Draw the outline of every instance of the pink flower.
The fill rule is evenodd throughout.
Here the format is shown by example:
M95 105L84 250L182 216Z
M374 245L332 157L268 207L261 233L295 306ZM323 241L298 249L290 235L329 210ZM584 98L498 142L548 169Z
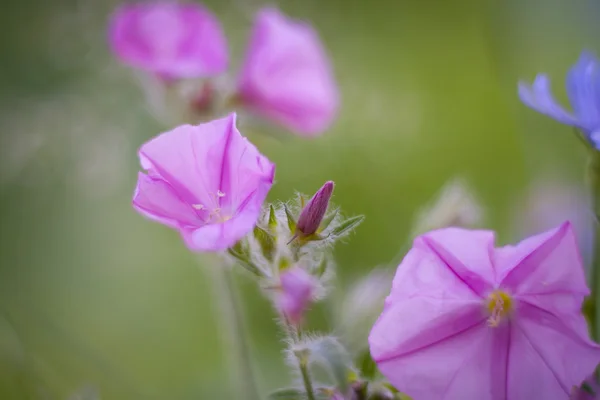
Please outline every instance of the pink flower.
M494 248L494 233L490 231L472 231L456 228L441 229L416 238L412 248L399 267L382 314L372 329L369 340L372 355L382 372L397 389L417 400L456 399L496 400L567 399L572 387L582 382L595 368L600 361L600 347L590 341L585 320L580 312L583 299L589 293L571 224L566 223L555 229L529 238L515 246Z
M256 18L251 39L239 81L239 94L243 102L256 112L281 124L291 130L307 136L315 136L323 132L331 124L338 107L338 94L328 58L315 31L309 25L291 20L275 9L267 8L259 12Z
M276 300L277 305L280 311L291 323L296 324L300 323L313 298L316 285L315 279L310 274L300 267L293 267L283 271L280 276L281 289Z
M117 9L112 18L109 29L109 40L113 51L122 62L131 66L152 72L166 79L204 77L220 73L227 68L228 61L227 44L219 22L213 14L198 4L181 4L169 1L158 1L123 5Z
M136 210L147 217L179 230L189 248L196 251L218 251L227 249L252 230L259 216L262 204L273 183L275 166L241 135L235 126L236 115L232 114L227 117L197 126L185 125L160 135L146 143L139 150L141 165L148 173L140 173L132 204Z

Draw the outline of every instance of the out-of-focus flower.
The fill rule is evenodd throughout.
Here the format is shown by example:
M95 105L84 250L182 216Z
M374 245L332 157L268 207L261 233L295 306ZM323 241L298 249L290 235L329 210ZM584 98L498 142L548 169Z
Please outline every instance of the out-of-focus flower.
M328 128L336 114L338 106L338 92L332 73L329 61L316 32L307 24L291 20L275 9L268 8L260 11L256 18L251 39L238 84L239 97L245 106L259 114L276 122L299 134L307 136L316 136Z
M298 324L302 321L303 317L313 298L317 284L316 279L303 269L299 267L292 267L281 272L280 279L280 290L277 294L276 304L282 314L293 324Z
M536 180L514 208L515 230L519 237L525 237L537 232L543 231L555 226L561 222L567 220L571 222L575 231L580 251L587 267L590 267L594 244L594 228L595 220L588 200L585 191L577 185L570 182L553 179L545 180Z
M170 1L156 1L154 2L127 4L117 9L111 20L109 31L109 39L112 50L122 62L133 67L152 72L165 79L206 77L223 72L227 68L228 58L227 43L218 20L210 11L197 4L182 4Z
M592 373L600 361L600 347L589 339L587 326L580 310L584 297L589 294L573 232L568 222L555 229L531 237L514 246L494 248L494 232L448 228L430 232L415 239L413 247L399 266L382 314L374 326L369 338L371 353L380 370L396 388L415 400L466 399L492 400L497 399L526 400L535 398L553 400L568 398L572 387L579 384Z
M261 206L273 182L275 166L264 156L237 130L235 113L227 117L197 126L184 125L162 134L146 143L140 149L139 154L142 166L148 173L139 173L138 181L133 200L133 207L143 215L180 231L188 247L196 251L218 251L227 249L252 230L261 212Z
M347 290L345 295L341 300L338 325L338 329L342 338L350 350L357 352L366 348L370 328L376 320L378 315L381 313L386 295L390 289L393 276L392 272L387 269L375 269L366 276L356 282Z
M302 210L298 219L297 228L296 226L297 232L303 236L308 236L316 233L325 215L328 208L330 199L334 189L334 182L328 181L319 189Z
M463 179L455 178L445 184L436 200L430 205L421 210L416 219L413 230L413 237L428 231L451 226L459 227L472 228L481 222L483 215L482 209L472 191Z
M596 148L600 148L600 64L594 55L587 51L582 53L578 61L569 71L566 84L568 96L573 110L573 114L567 111L557 103L551 93L549 77L544 74L538 75L531 86L519 82L519 96L524 103L537 111L553 118L560 122L580 129L590 143Z

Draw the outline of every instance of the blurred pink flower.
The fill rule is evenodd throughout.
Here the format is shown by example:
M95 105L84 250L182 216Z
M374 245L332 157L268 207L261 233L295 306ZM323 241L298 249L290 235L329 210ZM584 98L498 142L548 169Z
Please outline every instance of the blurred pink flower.
M276 303L281 313L285 315L288 320L293 324L297 324L301 322L305 313L313 298L316 286L316 281L310 274L300 267L293 267L282 271L280 277L281 289L278 295Z
M589 294L571 225L566 223L557 228L529 238L514 246L494 248L494 232L447 228L431 232L416 238L412 248L399 266L382 314L372 329L369 340L372 355L382 372L396 388L416 400L461 399L496 400L568 399L572 387L580 383L593 372L600 359L600 347L590 341L586 323L580 311L584 297Z
M160 135L146 143L139 150L141 165L148 173L140 173L132 204L136 210L147 217L180 231L188 247L196 251L218 251L227 249L252 230L261 211L261 207L273 182L275 166L241 135L235 126L236 116L232 114L227 117L197 126L185 125Z
M239 81L239 94L243 102L252 110L283 125L294 132L308 136L316 136L328 128L336 114L338 106L338 94L328 58L317 34L311 26L290 19L275 9L267 8L260 11L256 18L251 39Z
M213 14L198 4L182 4L170 1L158 1L123 5L117 9L112 18L109 29L109 39L112 50L122 62L133 67L149 71L165 79L205 77L220 73L227 68L228 60L227 43L219 22Z

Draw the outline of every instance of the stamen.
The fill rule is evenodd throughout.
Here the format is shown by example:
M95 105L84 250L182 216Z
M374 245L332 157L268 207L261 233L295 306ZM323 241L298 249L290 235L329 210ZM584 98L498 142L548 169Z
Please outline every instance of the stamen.
M202 204L192 204L192 207L197 210L201 210L205 209L204 205Z
M491 293L488 297L487 309L491 314L487 321L490 327L498 327L503 318L508 314L509 314L513 307L512 300L509 294L500 290L498 290Z
M217 197L225 197L225 193L220 191L219 189L217 192Z

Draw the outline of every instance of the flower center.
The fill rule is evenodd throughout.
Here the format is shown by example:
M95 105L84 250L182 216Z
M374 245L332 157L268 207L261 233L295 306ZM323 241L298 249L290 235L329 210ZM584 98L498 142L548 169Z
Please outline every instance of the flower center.
M488 325L491 327L496 327L500 325L501 320L511 312L513 308L513 300L509 294L501 290L496 290L489 295L487 299L486 307L488 311L491 315L488 319Z
M208 212L208 220L205 222L212 223L222 223L226 222L233 217L230 215L223 215L221 207L219 205L221 197L225 197L225 193L218 190L216 194L211 194L215 206L211 208L212 207L207 207L203 204L200 203L196 204L192 204L192 206L195 210Z

